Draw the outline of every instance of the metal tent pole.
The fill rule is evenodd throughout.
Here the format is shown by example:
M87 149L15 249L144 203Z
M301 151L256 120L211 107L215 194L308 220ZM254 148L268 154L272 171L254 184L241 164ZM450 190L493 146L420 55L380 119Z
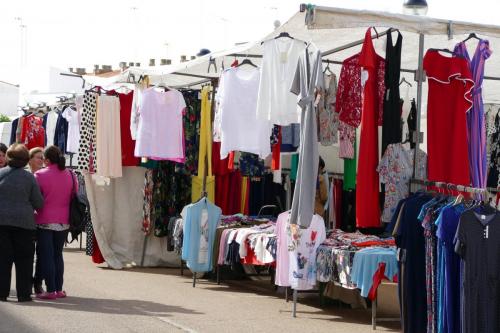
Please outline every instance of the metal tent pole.
M422 107L422 89L424 78L423 63L424 41L424 34L420 32L419 37L419 45L418 64L418 68L416 73L417 89L417 112L415 140L416 143L414 153L414 164L413 177L414 179L418 168L418 151L420 143L420 127Z
M294 289L293 292L293 308L292 315L295 319L296 315L296 311L297 305L298 294L297 290Z

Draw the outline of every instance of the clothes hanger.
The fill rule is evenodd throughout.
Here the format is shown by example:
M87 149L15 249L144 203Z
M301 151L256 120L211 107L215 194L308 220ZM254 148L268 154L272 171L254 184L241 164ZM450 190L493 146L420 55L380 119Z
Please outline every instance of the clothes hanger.
M252 66L256 68L258 68L258 66L253 63L249 58L245 58L242 62L237 65L236 68L241 67L243 65L248 65Z
M454 55L454 53L450 50L446 48L440 49L442 48L430 48L429 51L441 52L448 53Z
M279 35L273 38L275 40L281 38L288 38L294 40L295 40L295 38L291 36L288 32L281 32ZM306 46L307 44L307 42L303 41L297 39L297 40L303 42ZM261 44L262 45L269 40L265 40L267 41L262 41Z
M400 81L399 84L400 85L403 83L405 83L409 85L411 88L412 86L412 84L406 80L404 76L403 76Z
M332 70L331 71L329 64L330 66L331 61L327 59L327 61L326 59L327 65L323 72L324 75L327 71L332 75L334 74Z
M480 41L482 39L480 38L473 32L471 33L470 33L468 37L462 41L464 43L471 39L476 39Z

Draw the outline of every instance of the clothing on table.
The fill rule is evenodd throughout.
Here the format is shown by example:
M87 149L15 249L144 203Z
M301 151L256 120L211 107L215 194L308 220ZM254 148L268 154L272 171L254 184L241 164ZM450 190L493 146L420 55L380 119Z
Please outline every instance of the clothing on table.
M272 127L267 119L257 118L256 109L260 78L260 69L251 66L226 69L222 74L220 79L219 88L216 97L220 104L221 136L221 149L220 154L223 159L232 151L236 150L256 154L265 159L271 153L269 136L270 138Z
M392 36L392 32L390 29L387 34L386 47L385 70L385 85L386 91L383 103L382 143L382 155L384 154L388 145L391 144L402 142L401 102L400 97L400 77L401 63L402 35L398 30L396 43L393 46Z
M80 127L79 114L77 110L74 110L70 107L66 107L61 116L67 121L68 125L68 133L66 145L66 151L69 153L77 153L79 148L80 136Z
M312 216L312 221L308 225L307 229L302 229L299 225L287 223L287 232L289 259L289 279L291 288L295 290L309 290L313 289L317 282L316 255L317 249L326 237L325 224L323 218L316 214Z
M118 93L120 108L120 117L121 151L121 160L122 166L138 166L140 162L140 159L134 156L135 142L132 138L130 129L131 113L134 94L135 92L131 91L127 93Z
M23 117L23 123L21 135L20 142L25 145L28 150L37 147L44 147L45 139L45 131L43 127L43 120L32 114L27 116Z
M122 158L120 120L120 99L114 96L107 96L103 95L98 97L97 103L96 138L97 175L103 177L122 177Z
M318 50L314 51L312 55L309 54L310 48L314 47L310 44L299 59L293 83L291 87L291 91L298 96L298 105L302 108L301 117L301 136L302 140L299 151L298 175L293 197L290 221L293 224L297 224L301 227L308 227L311 222L314 211L314 204L313 200L315 193L315 186L317 178L319 158L318 147L316 136L317 131L315 97L317 92L321 92L324 88L324 81L322 69L322 63L321 52Z
M432 181L439 181L466 186L470 184L469 160L467 144L467 134L466 114L472 106L472 99L471 92L474 86L474 82L466 59L459 57L445 57L435 50L428 50L424 57L423 66L429 79L427 118L427 129L428 179Z
M339 114L340 121L356 128L361 124L363 104L362 100L364 80L362 73L363 61L361 52L344 60L342 64L339 80L336 98L336 110ZM383 113L383 101L385 93L385 86L384 82L385 72L385 59L377 55L373 52L375 57L373 65L375 69L372 79L376 82L374 89L374 95L378 96L374 105L375 117L378 125L382 125Z
M293 81L298 60L306 50L305 42L294 39L282 38L265 41L263 47L263 55L261 69L261 78L259 88L257 103L257 115L259 119L268 121L271 126L273 124L285 126L294 123L300 123L300 114L297 105L297 97L289 90Z
M478 43L472 59L470 58L465 42L461 42L456 45L453 54L466 59L474 82L474 87L472 91L472 108L467 113L467 136L468 146L469 164L472 186L476 188L485 188L487 183L486 150L486 128L484 118L484 110L482 94L482 87L485 63L492 53L488 40L480 39Z
M406 150L401 142L396 144L390 144L387 148L377 168L380 177L380 181L385 184L385 195L384 208L382 216L382 221L386 223L390 222L399 201L409 195L409 182L413 175L414 149ZM426 153L419 149L418 152L418 168L415 177L418 179L426 179L426 162L427 158Z
M92 92L85 92L82 116L80 127L80 143L78 153L78 170L82 171L86 171L91 173L95 173L96 165L96 125L97 103L97 94Z
M58 118L58 113L53 110L49 112L43 117L44 126L45 130L45 146L49 146L54 145L54 140L56 127Z
M339 129L339 135L340 139L339 150L339 158L350 159L355 159L356 153L356 128L349 125L341 121L340 120Z
M186 261L187 265L192 272L206 272L212 270L212 258L215 235L215 233L221 214L220 208L209 202L207 198L203 198L199 202L185 206L185 214L180 214L184 217L183 235L182 259Z
M465 328L461 331L467 333L480 332L491 333L500 331L500 324L498 314L500 310L500 299L498 295L500 281L498 277L500 258L500 214L494 209L488 206L465 211L461 216L457 234L457 243L455 248L463 261L465 278L463 282L464 298L463 311Z
M318 129L318 141L324 146L329 146L338 142L338 125L339 127L338 115L335 111L335 102L337 86L337 79L334 73L331 75L325 76L325 88L324 95L321 95L318 105L317 117Z
M385 263L385 275L391 282L398 272L398 268L396 252L396 248L380 248L374 247L360 250L355 253L351 275L352 277L352 282L356 284L359 289L361 289L361 296L367 297L373 284L373 277L379 268L379 263Z
M184 147L183 118L183 113L186 106L183 96L178 90L172 90L161 92L152 87L145 90L142 95L139 111L139 122L134 156L139 157L146 157L158 160L169 160L184 163L185 157Z
M359 56L359 64L363 72L362 76L363 80L363 98L361 124L360 145L358 169L356 180L356 227L361 228L380 227L379 181L379 176L376 170L378 163L378 135L377 114L378 108L381 102L377 90L380 84L377 80L377 76L380 71L380 65L384 62L380 62L381 57L377 55L374 49L371 34L371 27L366 32L362 50Z

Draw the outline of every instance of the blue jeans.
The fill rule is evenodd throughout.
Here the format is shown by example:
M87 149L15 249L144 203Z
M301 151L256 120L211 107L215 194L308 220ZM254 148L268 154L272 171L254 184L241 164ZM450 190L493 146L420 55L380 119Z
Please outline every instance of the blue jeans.
M62 291L64 270L63 251L64 244L67 238L67 231L56 231L41 229L37 229L37 239L38 261L40 262L41 276L45 281L47 288L47 292Z

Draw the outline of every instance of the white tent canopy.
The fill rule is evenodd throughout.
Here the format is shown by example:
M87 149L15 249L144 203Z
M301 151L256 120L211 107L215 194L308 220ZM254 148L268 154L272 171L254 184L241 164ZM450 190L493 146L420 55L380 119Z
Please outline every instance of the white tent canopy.
M244 44L228 50L212 53L187 62L174 65L147 67L131 67L120 75L103 82L108 84L118 81L126 81L130 73L137 77L145 74L150 76L152 83L163 82L170 86L177 87L191 85L206 79L217 78L225 67L226 68L235 60L233 54L239 54L241 58L247 55L262 56L261 42L285 31L295 38L314 43L323 52L338 48L363 38L366 30L369 26L375 26L380 33L390 27L398 29L403 33L402 69L416 70L418 63L418 43L419 33L426 34L424 48L444 48L453 49L454 45L467 37L468 33L475 32L478 36L490 40L490 47L493 51L500 50L500 26L487 25L443 20L417 16L324 7L314 7L313 15L307 18L306 26L306 13L298 12L274 32L257 42ZM486 80L483 86L483 95L486 102L500 102L500 81ZM495 54L487 60L485 73L487 77L500 77L500 57ZM340 61L360 51L361 46L356 46L330 55L324 58ZM374 39L375 48L379 54L385 55L385 38ZM472 39L468 44L470 56L474 54L476 41ZM86 82L94 82L99 79L91 76L85 76ZM412 74L402 74L409 80L413 79ZM256 57L253 62L257 64L261 61ZM340 71L340 66L334 66L336 72ZM447 31L451 28L451 40ZM217 66L210 65L210 60ZM426 94L424 89L424 99Z

